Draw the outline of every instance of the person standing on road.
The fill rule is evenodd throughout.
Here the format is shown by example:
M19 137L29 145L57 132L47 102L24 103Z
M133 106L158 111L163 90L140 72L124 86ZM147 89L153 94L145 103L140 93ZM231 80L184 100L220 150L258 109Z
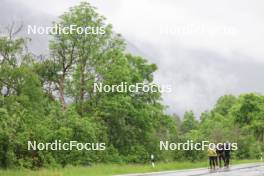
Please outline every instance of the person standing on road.
M225 168L229 168L231 153L231 146L229 142L226 142L224 145L224 164Z
M217 156L219 167L220 168L222 168L222 160L224 165L225 160L224 155L224 149L223 144L219 144L221 145L218 145L216 150Z
M216 164L217 155L216 150L214 146L215 145L211 145L208 147L208 151L207 151L209 162L210 170L213 170L211 169L215 170Z

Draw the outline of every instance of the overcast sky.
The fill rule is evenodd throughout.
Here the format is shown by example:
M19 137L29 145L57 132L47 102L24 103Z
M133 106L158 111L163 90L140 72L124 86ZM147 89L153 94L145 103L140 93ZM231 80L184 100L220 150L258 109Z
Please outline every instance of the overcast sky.
M155 74L155 82L162 84L171 84L173 88L173 92L163 95L165 104L169 105L168 112L181 115L187 110L193 110L197 116L203 111L211 109L218 98L225 94L237 94L251 92L264 92L264 50L263 46L264 36L264 2L260 0L199 0L180 0L91 0L91 4L97 7L99 12L107 17L107 21L113 24L115 31L122 34L126 40L130 43L129 46L136 50L151 62L156 63L160 69ZM71 6L78 4L80 0L47 0L43 1L31 0L0 0L0 24L4 24L9 20L35 21L39 24L45 24L49 23L65 11ZM33 39L34 47L43 49L38 41L34 43Z

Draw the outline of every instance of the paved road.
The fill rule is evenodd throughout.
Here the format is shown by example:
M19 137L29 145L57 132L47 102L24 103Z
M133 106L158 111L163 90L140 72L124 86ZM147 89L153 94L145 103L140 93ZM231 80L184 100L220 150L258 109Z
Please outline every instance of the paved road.
M124 176L264 176L264 163L258 163L256 164L243 164L230 167L230 169L226 170L218 170L214 172L211 172L207 169L201 168L203 169L192 169L176 171L158 172L154 173L140 174L129 174Z

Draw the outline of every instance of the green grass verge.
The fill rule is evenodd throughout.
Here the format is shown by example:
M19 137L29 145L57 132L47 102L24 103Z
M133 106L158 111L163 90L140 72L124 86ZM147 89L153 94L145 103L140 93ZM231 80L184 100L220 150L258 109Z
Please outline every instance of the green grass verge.
M68 167L60 169L42 169L37 171L25 170L0 170L0 176L109 176L117 174L140 173L152 172L161 171L166 171L173 170L186 169L195 168L206 167L208 166L207 162L203 161L205 162L179 162L161 163L157 163L155 168L152 168L149 163L144 165L134 164L126 164L122 165L114 164L101 164L90 167ZM260 162L256 160L239 160L237 161L232 161L232 164L238 164L247 163Z

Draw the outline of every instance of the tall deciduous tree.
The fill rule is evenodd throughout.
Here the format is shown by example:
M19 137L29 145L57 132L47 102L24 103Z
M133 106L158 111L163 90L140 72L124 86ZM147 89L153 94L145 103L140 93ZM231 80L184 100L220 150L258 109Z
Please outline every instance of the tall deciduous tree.
M50 43L50 48L52 53L52 57L59 66L59 67L56 85L60 98L61 102L65 107L65 90L67 90L69 96L71 96L75 101L78 107L80 115L83 115L85 107L84 106L84 101L91 98L93 94L92 89L92 83L99 79L100 77L97 72L97 68L107 63L111 64L102 58L110 51L118 48L121 49L124 47L123 41L121 40L120 36L113 33L111 25L105 23L105 18L97 13L94 8L88 2L81 2L81 4L70 9L70 11L63 14L55 25L58 25L64 27L76 26L76 28L87 28L98 32L95 32L88 34L84 32L81 33L74 29L70 34L61 33L53 35L53 39ZM65 88L66 84L69 87Z

